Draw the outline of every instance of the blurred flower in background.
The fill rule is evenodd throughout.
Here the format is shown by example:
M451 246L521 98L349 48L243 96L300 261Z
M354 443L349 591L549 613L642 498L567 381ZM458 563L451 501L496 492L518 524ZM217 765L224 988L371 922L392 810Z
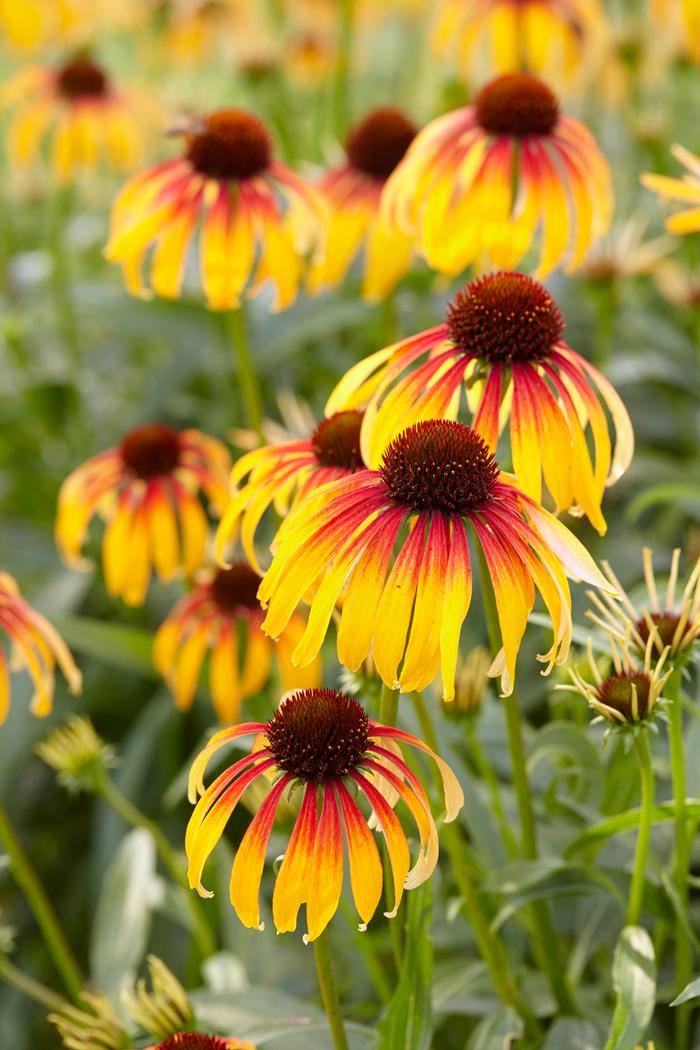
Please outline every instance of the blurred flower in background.
M91 721L85 717L74 715L65 724L52 731L35 749L37 755L56 772L59 783L71 792L96 790L106 771L117 764L116 751L98 736Z
M336 601L343 595L337 643L339 661L352 671L360 667L371 647L374 666L387 687L409 692L427 687L441 670L444 700L453 698L460 631L471 601L471 572L467 525L475 534L482 549L496 599L503 646L490 671L500 677L504 696L512 692L517 654L538 589L553 621L554 642L542 659L551 667L566 658L571 636L570 597L565 574L611 590L582 544L565 527L527 495L519 491L511 477L501 473L493 455L477 431L456 422L428 420L409 427L389 444L377 470L364 470L333 483L296 505L282 524L273 543L274 557L258 593L268 612L262 628L274 638L281 635L301 598L313 593L308 627L292 658L302 665L314 659L323 642Z
M221 561L227 546L237 540L239 528L242 546L250 563L262 573L254 546L255 532L263 515L271 504L280 516L285 516L291 503L296 503L327 483L353 474L364 466L360 450L361 411L350 410L331 415L316 426L311 436L254 450L239 459L232 471L233 495L223 515L217 534L217 555ZM247 474L249 478L239 490L239 485Z
M692 206L671 216L666 221L666 227L669 232L678 235L688 234L700 231L700 159L684 147L677 144L671 147L671 154L686 168L687 172L681 179L655 174L646 173L641 176L641 183L648 189L659 194L664 199L683 202Z
M95 456L74 471L61 485L55 529L56 541L62 557L74 568L90 567L81 555L88 527L96 514L107 523L102 543L102 562L107 590L132 606L144 603L153 567L161 579L170 580L179 570L190 576L203 562L209 531L207 517L197 496L203 491L213 512L220 512L226 500L229 454L222 443L196 430L180 431L161 423L148 423L131 430L117 446Z
M67 647L54 627L24 599L14 578L6 572L0 572L0 641L4 637L9 641L10 651L9 669L2 643L0 646L0 725L6 720L10 705L10 672L24 668L31 677L34 688L30 709L38 717L46 717L52 711L55 682L55 665L59 666L73 695L81 691L82 677Z
M12 109L12 115L6 132L9 159L12 165L23 168L36 165L45 141L48 145L49 161L53 175L60 182L69 182L80 172L97 170L102 164L117 172L128 172L141 160L147 132L153 133L161 118L156 104L132 89L114 86L106 70L86 53L76 53L63 64L56 66L26 66L0 88L0 107Z
M543 477L559 511L583 512L601 534L607 527L600 507L606 486L613 483L627 470L634 451L634 435L625 406L608 380L563 340L565 321L554 298L541 284L520 273L494 273L470 282L452 298L444 323L373 354L350 369L330 396L325 409L331 413L369 399L362 426L361 447L366 464L376 469L387 446L403 428L422 420L457 415L463 383L474 418L474 427L494 452L506 420L513 464L519 487L536 501L541 499ZM611 414L615 433L615 448L613 453L605 410ZM594 458L589 449L586 433L589 427L593 437Z
M104 252L108 259L121 264L129 292L142 297L148 294L141 273L145 255L152 248L148 282L156 294L167 299L180 297L189 245L199 227L200 275L205 298L212 309L228 311L240 305L242 296L257 294L269 280L275 289L273 309L281 310L293 303L303 276L307 257L321 248L324 214L321 195L288 168L273 158L271 138L261 120L239 109L221 109L182 125L176 130L185 136L186 150L181 158L160 164L133 177L122 189L113 208L110 238Z
M479 63L488 47L490 69L500 73L516 72L525 69L537 74L545 74L556 82L568 83L583 66L588 79L601 63L610 47L610 34L603 6L596 0L443 0L439 5L432 38L434 51L441 57L457 51L460 71L479 69Z
M279 801L296 784L305 794L276 880L272 903L273 920L278 933L295 931L300 907L305 903L309 942L321 934L338 907L343 880L345 837L354 902L365 928L379 904L384 878L380 855L367 822L354 797L357 792L369 802L385 840L393 876L394 905L388 916L395 917L405 888L411 890L429 878L436 865L439 851L437 830L423 785L401 755L401 744L421 749L438 765L445 796L445 821L453 821L464 803L463 792L451 768L419 739L405 732L370 720L360 702L332 690L305 690L286 697L268 723L246 723L216 734L196 759L190 772L190 798L193 802L201 795L188 825L186 840L190 885L204 896L211 896L201 884L202 870L247 785L273 768L280 776L245 833L235 856L230 884L232 904L243 925L261 930L259 892L266 850ZM265 735L265 746L233 764L205 790L203 776L211 756L240 737L259 733ZM416 823L420 838L419 858L411 869L408 841L392 806L403 800Z
M589 250L583 263L577 272L578 276L600 283L623 280L649 273L657 274L660 270L660 262L674 249L674 240L667 235L645 240L648 220L639 214L618 223Z
M274 658L277 665L283 689L308 688L321 685L321 665L318 659L306 668L295 668L291 661L291 652L303 634L306 624L301 616L295 615L287 633L275 644L260 629L264 615L257 597L260 578L245 562L238 562L225 569L205 571L198 575L194 589L178 602L157 632L154 643L154 664L170 686L180 710L187 710L193 701L205 656L209 653L209 687L218 720L225 725L239 721L242 701L260 692L269 679Z
M310 270L307 286L310 291L317 292L336 287L343 280L359 251L364 246L362 295L369 301L381 300L389 294L410 266L413 254L412 239L388 223L380 212L380 199L386 181L404 156L418 129L399 109L384 107L372 111L350 131L345 143L345 162L329 171L320 183L320 188L329 200L331 212L324 255Z
M539 229L541 245L535 276L544 277L565 260L567 273L577 270L588 248L609 228L613 204L610 171L590 132L578 121L562 114L556 96L544 81L525 73L508 73L488 83L476 94L473 104L436 118L420 132L387 183L382 203L386 217L407 234L414 234L429 265L441 272L455 276L484 257L497 267L514 268L526 257Z

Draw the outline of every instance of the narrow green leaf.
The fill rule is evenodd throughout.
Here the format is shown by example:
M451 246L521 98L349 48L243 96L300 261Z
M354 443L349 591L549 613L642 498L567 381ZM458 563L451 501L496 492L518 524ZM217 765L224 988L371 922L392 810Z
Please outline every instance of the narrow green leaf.
M521 1036L523 1031L523 1025L522 1020L512 1008L501 1008L488 1017L481 1021L473 1033L467 1045L467 1050L510 1050Z
M616 1005L606 1050L634 1050L644 1035L654 1012L656 988L656 967L653 943L646 930L637 926L628 926L622 929L614 954L612 969L612 980L616 998Z
M378 1027L379 1039L378 1050L427 1050L431 1042L432 1024L431 994L433 961L432 943L429 933L432 914L432 884L430 880L406 895L406 940L400 976L396 990Z
M696 978L686 986L683 990L670 1004L672 1006L677 1006L700 997L700 978Z
M550 1030L541 1050L598 1050L601 1044L601 1032L592 1022L572 1018L560 1018L554 1024Z
M600 846L609 838L618 833L635 829L639 826L640 809L636 807L625 811L601 822L589 828L570 843L564 851L564 856L570 860L575 854L592 846ZM653 813L653 824L671 823L675 818L675 808L673 802L666 802L655 806ZM686 811L689 818L700 819L700 801L696 799L686 799Z
M70 647L83 654L93 657L109 666L124 670L134 671L150 677L157 677L151 658L153 638L149 632L119 624L104 622L82 617L64 615L54 617L53 622Z
M118 995L125 979L132 979L145 955L150 929L151 918L156 890L156 857L155 846L149 833L137 828L125 836L105 877L95 915L90 948L90 971L97 985L114 1001L118 1001Z

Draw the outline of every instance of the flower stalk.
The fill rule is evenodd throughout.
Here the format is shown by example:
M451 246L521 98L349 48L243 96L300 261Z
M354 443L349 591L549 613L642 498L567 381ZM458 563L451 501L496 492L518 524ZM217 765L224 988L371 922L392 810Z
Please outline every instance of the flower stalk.
M329 1024L335 1050L350 1050L342 1018L340 1003L333 970L332 960L327 931L323 931L313 942L314 955L322 1000Z
M14 876L19 887L23 891L43 936L47 948L69 994L76 999L80 996L83 986L83 981L78 964L69 945L64 932L48 897L28 857L15 833L5 808L0 804L0 843L8 855Z
M641 790L641 806L640 819L633 871L626 918L627 925L638 925L642 906L651 834L655 789L652 762L647 733L643 730L635 735L635 749L639 763Z
M227 337L232 345L236 358L238 379L240 383L241 393L250 426L259 438L261 445L265 443L262 429L263 411L263 403L259 380L254 367L251 353L244 307L242 305L237 308L224 314Z

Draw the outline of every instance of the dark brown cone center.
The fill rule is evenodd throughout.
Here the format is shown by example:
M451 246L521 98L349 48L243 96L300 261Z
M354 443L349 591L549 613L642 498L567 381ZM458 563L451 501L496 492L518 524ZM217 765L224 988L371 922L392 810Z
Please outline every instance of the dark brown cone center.
M326 689L311 689L297 692L283 702L268 723L266 734L268 746L279 768L303 780L320 782L347 775L357 769L367 749L369 741L369 718L359 702L334 690Z
M121 455L124 463L134 474L143 479L170 474L179 465L181 452L181 440L178 431L168 425L156 423L149 423L136 428L129 432L121 443Z
M250 178L261 173L269 166L271 159L271 141L265 126L257 117L238 109L222 109L203 117L197 128L189 133L187 158L197 171L211 178L240 180Z

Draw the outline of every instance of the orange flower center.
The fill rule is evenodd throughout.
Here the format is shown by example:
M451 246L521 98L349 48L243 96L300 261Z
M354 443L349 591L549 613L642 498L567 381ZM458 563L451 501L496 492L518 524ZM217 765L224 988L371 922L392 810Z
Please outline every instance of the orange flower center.
M153 1050L229 1050L229 1041L221 1037L195 1032L181 1032L173 1035L156 1046Z
M500 272L483 277L471 282L458 292L448 308L446 322L449 337L457 347L490 362L537 361L545 358L561 339L564 331L564 319L553 297L540 283L520 273Z
M629 722L635 722L644 718L650 711L651 681L650 676L643 672L634 671L617 673L610 676L598 687L598 695L601 702L620 713ZM637 695L637 715L635 716L633 704L634 688Z
M449 514L473 511L487 501L499 474L499 468L492 454L479 434L468 426L452 421L429 420L414 425L403 431L386 449L379 472L392 499L418 510L437 510Z
M398 109L388 107L375 109L360 123L351 130L346 140L345 149L350 164L361 172L379 179L386 179L393 171L402 159L417 133L417 127Z
M61 95L69 100L87 96L102 96L106 94L108 87L107 77L103 70L94 62L90 59L85 57L78 57L69 62L58 72L57 79L58 89Z
M198 128L189 135L187 158L197 171L211 178L232 179L245 179L255 176L267 168L271 159L271 142L267 131L262 122L252 115L237 109L222 109L203 117Z
M177 430L165 424L151 423L133 429L121 442L121 454L124 465L140 478L145 479L172 473L179 464L181 451L180 435Z
M241 561L233 564L227 569L219 569L210 584L211 593L214 600L223 612L232 612L239 608L260 610L260 605L256 595L260 584L260 578L247 563Z
M361 412L351 410L337 413L319 423L311 437L313 451L320 465L327 467L340 467L352 472L365 466L360 452L360 433L363 416Z
M538 78L526 73L513 72L498 77L483 87L474 99L477 121L484 130L495 135L547 135L552 132L559 118L559 104L557 98L548 86Z
M680 620L680 616L672 611L666 611L649 614L651 619L656 628L663 646L672 645L673 639ZM649 628L645 618L640 618L636 624L636 628L645 646L650 634Z
M283 702L268 723L266 733L268 746L279 768L303 780L320 782L351 774L360 764L369 744L369 718L359 702L332 689L310 689L297 692Z

